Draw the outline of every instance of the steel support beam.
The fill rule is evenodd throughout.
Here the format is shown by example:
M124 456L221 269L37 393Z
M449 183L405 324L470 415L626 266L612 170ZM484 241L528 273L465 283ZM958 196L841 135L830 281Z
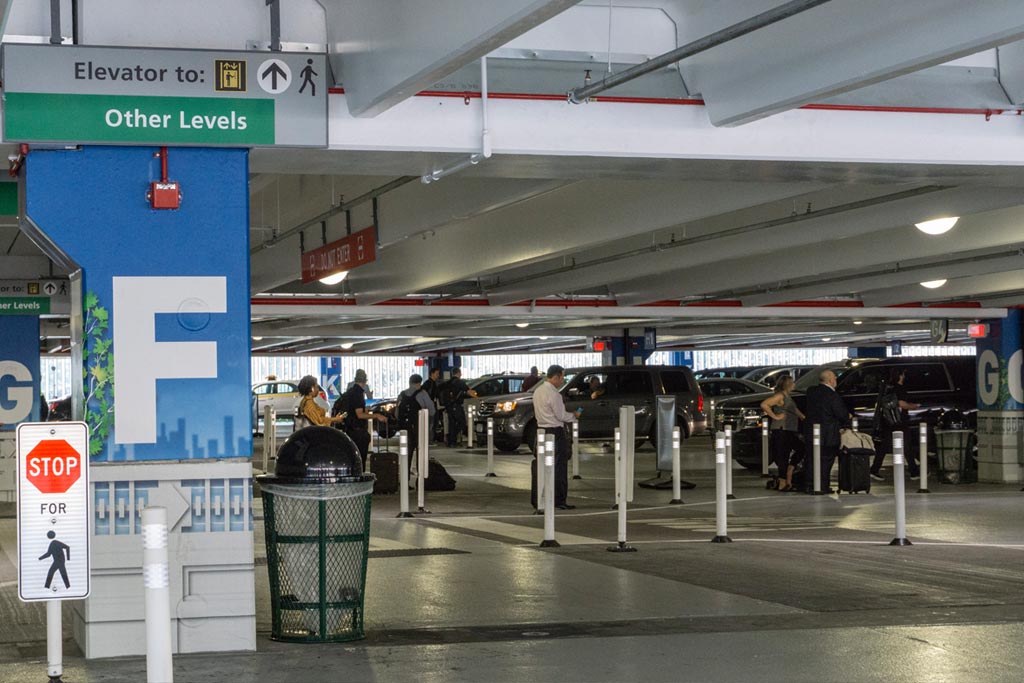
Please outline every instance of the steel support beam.
M1024 269L1015 271L951 278L941 287L933 289L924 288L918 284L901 287L896 287L865 292L862 297L866 305L875 306L886 306L914 302L935 302L953 300L976 299L988 294L1024 290ZM1019 266L1024 265L1018 261Z
M999 0L979 0L968 3L957 0L858 0L854 2L831 2L714 48L681 63L685 81L702 94L712 123L718 127L742 124L990 48L1024 38L1024 4ZM757 11L780 4L775 0L739 3L694 3L683 6L697 8L679 21L682 41L707 35Z
M449 0L386 2L379 0L320 0L326 9L331 66L345 88L351 113L357 116L374 116L435 83L465 65L483 56L575 4L579 0Z

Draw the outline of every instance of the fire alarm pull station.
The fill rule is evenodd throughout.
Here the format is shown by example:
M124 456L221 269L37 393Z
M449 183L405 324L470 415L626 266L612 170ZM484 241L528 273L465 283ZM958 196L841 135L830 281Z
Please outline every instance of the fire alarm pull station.
M167 147L162 147L154 156L159 157L161 161L161 181L151 182L147 197L152 209L178 209L180 205L181 195L179 183L168 180L167 161Z

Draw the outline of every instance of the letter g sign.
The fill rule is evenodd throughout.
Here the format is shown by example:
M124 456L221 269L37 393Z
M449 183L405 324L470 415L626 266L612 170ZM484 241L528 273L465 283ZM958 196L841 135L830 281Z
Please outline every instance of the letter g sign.
M19 362L11 360L1 360L0 365L0 423L11 424L24 420L30 416L33 408L33 380L31 372L26 366Z

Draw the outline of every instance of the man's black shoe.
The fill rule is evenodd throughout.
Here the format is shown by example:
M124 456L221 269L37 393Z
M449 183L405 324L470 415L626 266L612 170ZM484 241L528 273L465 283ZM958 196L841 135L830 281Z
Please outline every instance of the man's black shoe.
M569 510L576 509L576 505L562 504L561 505L557 505L556 508L560 510Z

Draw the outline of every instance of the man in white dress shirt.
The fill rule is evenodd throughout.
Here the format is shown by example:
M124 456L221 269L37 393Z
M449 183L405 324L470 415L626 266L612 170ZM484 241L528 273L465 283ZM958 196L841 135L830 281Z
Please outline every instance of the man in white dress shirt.
M564 368L558 365L552 365L548 368L546 379L533 393L534 412L538 428L545 430L545 434L553 434L555 441L555 482L554 495L556 508L564 510L574 509L575 506L567 504L568 480L568 461L571 456L571 447L565 424L575 422L582 408L573 413L566 412L562 395L558 392L565 382ZM535 472L531 479L531 503L535 509L537 504L536 477ZM540 466L539 454L535 453L534 467Z

